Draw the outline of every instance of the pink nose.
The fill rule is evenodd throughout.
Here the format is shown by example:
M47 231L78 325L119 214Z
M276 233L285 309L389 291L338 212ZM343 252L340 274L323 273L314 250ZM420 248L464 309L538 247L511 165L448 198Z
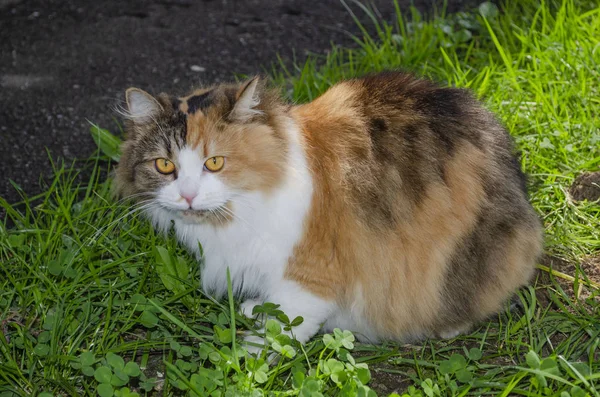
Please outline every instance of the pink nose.
M181 194L181 195L187 202L190 206L191 208L193 200L197 196L194 194Z

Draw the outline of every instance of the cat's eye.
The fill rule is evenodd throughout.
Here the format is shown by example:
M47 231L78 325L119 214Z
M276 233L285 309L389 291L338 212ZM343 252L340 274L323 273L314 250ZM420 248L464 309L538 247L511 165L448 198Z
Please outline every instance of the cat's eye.
M216 157L209 158L204 164L205 168L209 171L211 172L215 172L220 171L223 167L225 163L225 158L222 156L214 156Z
M162 174L168 175L169 174L173 173L175 170L175 164L171 161L167 159L163 158L159 158L155 160L155 166L156 170Z

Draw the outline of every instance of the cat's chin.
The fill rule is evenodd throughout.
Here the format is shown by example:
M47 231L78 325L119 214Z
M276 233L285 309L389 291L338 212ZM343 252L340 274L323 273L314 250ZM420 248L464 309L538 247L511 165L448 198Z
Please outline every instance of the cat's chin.
M179 211L180 216L185 219L195 219L200 220L207 217L210 213L210 211L206 210L196 210L191 209L187 210Z
M224 223L222 222L228 220L229 216L219 208L207 210L209 209L192 210L192 209L175 211L175 213L183 222L192 224L213 223Z

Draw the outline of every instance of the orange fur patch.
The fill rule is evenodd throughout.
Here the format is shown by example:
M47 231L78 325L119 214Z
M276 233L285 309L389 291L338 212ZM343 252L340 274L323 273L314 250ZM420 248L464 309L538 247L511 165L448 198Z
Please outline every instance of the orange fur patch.
M348 309L356 300L356 294L359 290L364 301L361 309L374 328L383 335L393 336L420 333L431 328L441 304L440 299L448 258L459 240L472 229L476 220L478 207L483 195L483 190L478 182L480 169L485 168L485 159L482 152L468 145L455 158L448 167L449 186L435 185L429 189L427 197L408 219L396 229L383 234L367 227L355 215L345 210L345 201L334 181L319 178L305 239L297 248L286 275L322 297L336 300Z
M205 128L205 124L206 120L202 112L198 112L187 116L187 131L186 140L188 145L193 149L197 149L199 144L202 139L203 132ZM204 155L206 152L204 150Z
M315 188L312 206L307 220L304 238L296 248L284 275L323 298L335 300L347 310L358 311L367 318L371 327L380 335L396 338L401 336L431 334L436 331L438 315L445 305L442 298L451 255L464 238L474 230L482 204L486 199L481 175L493 171L494 164L484 151L464 140L445 164L443 181L429 181L423 196L415 206L405 206L409 201L396 186L386 186L372 202L372 206L380 205L379 196L395 197L391 216L399 220L395 227L373 228L352 209L352 189L361 189L361 182L348 187L349 175L364 177L363 187L372 183L369 165L381 161L374 156L370 140L366 134L367 122L357 111L357 96L361 91L347 82L336 86L309 104L296 107L291 111L303 131L307 156L311 165ZM483 304L479 312L486 314L495 309L530 271L533 257L540 251L536 244L524 243L512 248L514 255L505 262L498 264L502 273L511 272L512 276L492 290L488 303ZM418 117L407 111L390 114L398 125L413 123ZM526 246L532 251L526 256L522 249Z

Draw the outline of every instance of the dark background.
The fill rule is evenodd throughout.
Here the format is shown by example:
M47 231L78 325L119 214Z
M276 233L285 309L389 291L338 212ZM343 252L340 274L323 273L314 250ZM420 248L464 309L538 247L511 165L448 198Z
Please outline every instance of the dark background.
M180 93L195 85L234 79L234 73L248 74L262 72L277 60L278 53L290 66L294 57L301 62L308 52L325 53L333 43L349 46L355 44L348 33L358 34L358 28L340 0L119 0L97 1L71 0L0 0L0 196L13 203L21 198L9 182L11 178L30 195L40 192L40 176L49 177L51 172L47 148L53 158L62 157L71 162L74 158L85 159L94 153L95 145L90 135L88 120L114 131L117 127L114 107L123 102L123 91L133 85L154 93L165 91ZM390 20L395 16L392 0L361 0L365 4L374 5L383 19ZM481 0L448 0L448 12L475 7ZM412 0L413 4L426 13L431 13L436 0ZM354 12L368 24L368 17L350 0L346 0ZM408 10L411 0L398 0L402 10Z

